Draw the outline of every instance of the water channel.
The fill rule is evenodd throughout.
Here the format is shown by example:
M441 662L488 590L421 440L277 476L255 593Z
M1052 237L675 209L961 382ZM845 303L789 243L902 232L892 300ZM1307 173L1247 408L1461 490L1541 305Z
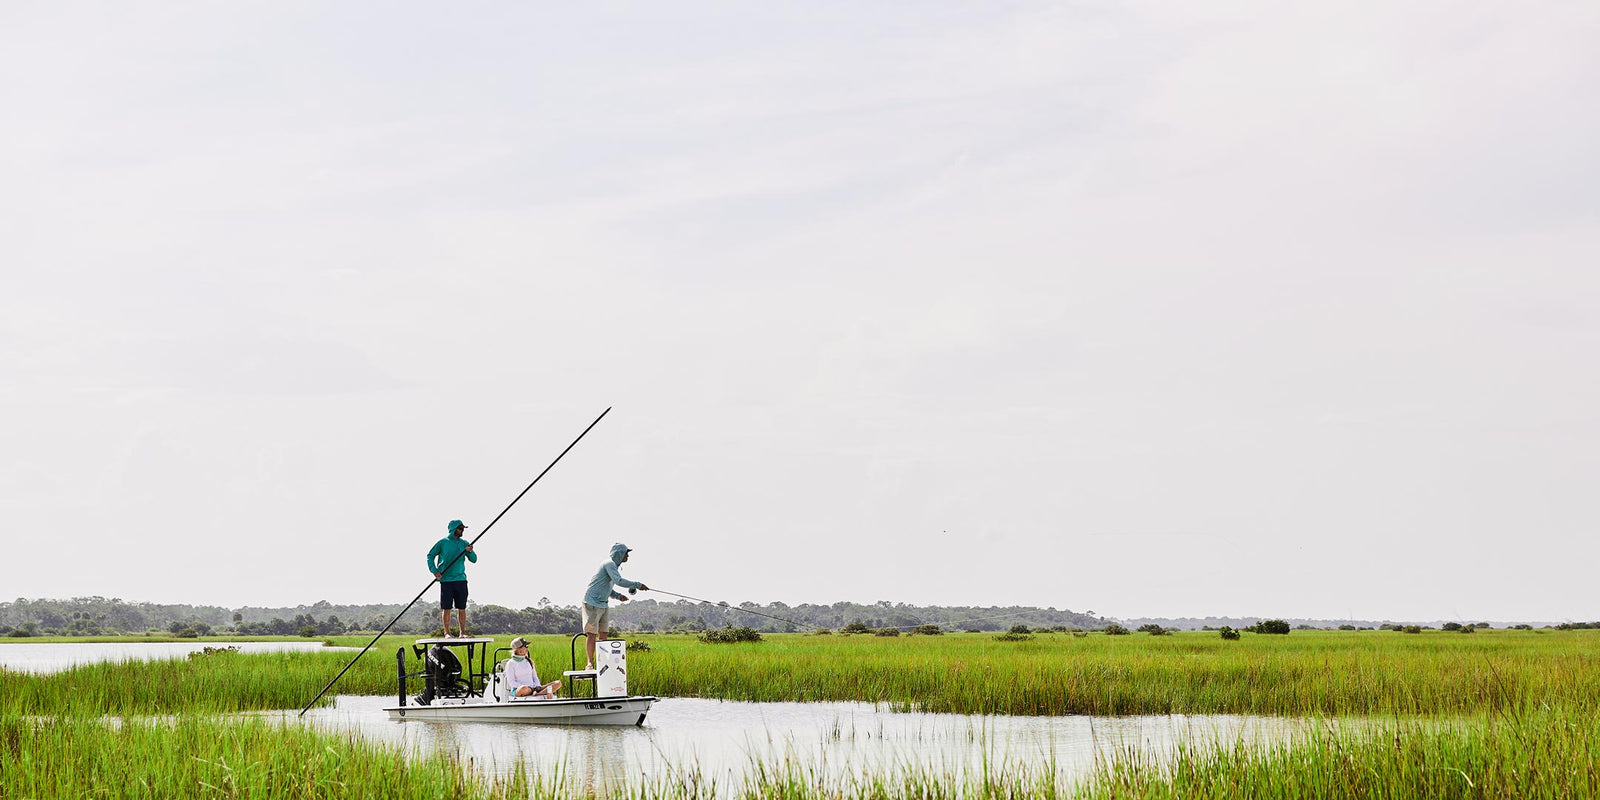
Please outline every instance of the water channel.
M237 647L241 653L328 650L355 651L359 648L327 648L319 641L298 642L140 642L78 643L0 643L0 667L11 671L41 674L61 671L79 664L92 663L173 659L184 658L207 647Z
M591 786L610 785L618 780L681 780L693 769L705 780L720 783L746 775L753 762L800 764L819 776L924 768L940 774L975 774L985 766L1053 764L1058 773L1069 779L1086 774L1098 758L1119 757L1133 751L1160 758L1181 742L1279 742L1312 725L1308 720L1222 715L1186 715L1113 717L1063 716L1034 717L907 713L868 703L756 703L668 697L656 703L642 727L564 727L521 724L390 722L382 708L395 702L389 697L339 696L333 705L308 712L305 719L325 729L356 732L366 739L392 742L413 751L452 751L487 773L505 773L522 760L532 774L558 773ZM293 721L293 711L277 715Z

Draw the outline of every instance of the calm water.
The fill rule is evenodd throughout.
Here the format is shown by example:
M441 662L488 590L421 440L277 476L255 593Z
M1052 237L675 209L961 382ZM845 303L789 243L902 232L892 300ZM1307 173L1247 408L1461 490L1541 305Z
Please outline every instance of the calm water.
M0 666L9 670L36 673L58 672L77 664L183 658L206 647L238 647L241 653L250 653L307 650L354 650L358 648L324 648L319 641L299 642L214 642L54 643L38 644L0 642Z
M1098 757L1113 757L1132 749L1157 757L1171 752L1178 742L1220 741L1283 741L1315 724L1307 720L1239 716L1029 717L902 713L866 703L753 703L669 697L654 705L643 727L605 728L564 728L521 724L390 722L381 708L394 702L390 697L339 696L332 707L314 709L301 721L331 730L356 732L366 739L394 742L413 750L452 751L471 761L473 767L490 773L507 772L521 759L535 775L559 771L592 787L614 785L618 780L681 778L686 770L698 769L704 779L724 784L745 774L753 760L771 764L790 759L824 775L920 766L949 775L1001 763L1036 763L1051 760L1066 779L1086 774ZM276 715L294 724L293 712Z

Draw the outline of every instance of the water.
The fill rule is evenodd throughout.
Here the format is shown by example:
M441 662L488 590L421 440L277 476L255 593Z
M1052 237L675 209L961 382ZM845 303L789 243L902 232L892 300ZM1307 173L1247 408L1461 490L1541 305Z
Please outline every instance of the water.
M306 642L194 642L51 643L37 644L15 643L0 643L0 669L40 674L58 672L78 664L108 662L172 659L181 658L209 647L236 647L243 653L319 650L352 650L356 648L326 648L318 641Z
M1033 717L906 713L867 703L755 703L669 697L656 703L642 727L560 727L505 723L444 723L389 720L382 708L395 702L393 697L338 696L333 706L314 709L301 720L328 730L357 732L364 739L392 742L413 752L442 750L457 753L474 768L489 773L507 773L521 759L535 776L560 773L594 789L622 781L682 780L688 771L697 770L702 780L722 784L739 781L753 762L772 764L788 760L832 778L846 773L925 768L947 776L980 771L983 765L1052 763L1063 778L1083 777L1100 757L1120 756L1131 749L1157 758L1171 753L1179 742L1280 742L1313 725L1309 720L1219 715L1104 717L1074 716ZM291 723L296 719L290 712L276 715Z

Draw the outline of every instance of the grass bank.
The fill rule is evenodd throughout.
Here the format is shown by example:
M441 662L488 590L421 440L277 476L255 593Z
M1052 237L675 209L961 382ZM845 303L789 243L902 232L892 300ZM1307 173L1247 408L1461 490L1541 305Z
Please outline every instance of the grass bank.
M0 646L11 644L56 644L155 643L224 644L246 642L307 642L314 643L324 641L327 637L213 635L194 637L183 637L164 633L160 634L77 636L56 636L0 637Z
M991 634L902 637L777 635L755 644L706 645L687 637L647 637L651 651L630 656L630 689L653 694L761 701L859 700L891 703L926 711L977 714L1097 714L1240 713L1312 716L1375 715L1452 715L1511 709L1530 704L1592 710L1600 696L1600 631L1549 632L1498 631L1477 633L1297 632L1288 636L1250 635L1239 641L1225 641L1213 633L1185 633L1163 637L1046 635L1019 642L998 641Z
M630 653L630 689L636 693L752 701L868 701L925 711L976 714L1126 714L1217 713L1313 716L1425 716L1505 713L1536 706L1594 713L1600 705L1600 630L1540 632L1496 631L1474 633L1296 632L1288 636L1249 635L1231 643L1209 633L1125 637L1046 635L1019 642L999 642L991 635L965 634L902 637L773 635L758 643L708 645L688 636L636 635L650 650ZM85 709L90 713L158 713L299 708L351 658L348 651L218 655L190 660L83 666L41 677L0 671L0 711L43 715ZM410 643L407 637L386 637L340 681L337 694L389 694L395 691L395 650ZM570 662L567 636L535 636L531 653L544 679L556 677ZM336 645L364 645L362 637L334 637Z
M35 798L119 797L368 798L530 798L527 776L521 773L495 781L467 773L453 754L439 753L407 758L396 749L304 728L276 726L261 720L217 720L194 716L165 720L123 720L119 726L106 720L72 716L35 720L8 716L0 717L0 797Z
M244 654L225 651L193 658L77 665L60 672L38 675L0 670L0 713L35 715L59 714L112 715L162 714L300 708L355 655L347 651L304 651ZM351 694L387 694L395 691L396 675L394 652L402 640L383 643L387 650L368 653L341 680L334 691Z
M1141 760L1137 755L1108 760L1084 781L1071 782L1050 763L994 763L972 770L905 767L824 775L806 763L752 764L743 778L721 788L701 782L693 765L680 765L680 780L636 781L622 785L586 785L561 774L530 775L521 769L500 777L478 774L455 752L406 755L395 747L261 720L224 720L201 717L110 722L80 717L32 720L0 715L0 798L131 797L340 798L505 798L620 797L668 800L723 797L793 800L925 800L933 798L1236 798L1275 799L1369 797L1444 799L1527 797L1580 798L1600 795L1600 724L1587 715L1543 710L1526 719L1486 716L1467 721L1394 723L1358 730L1323 730L1291 743L1241 748L1224 745L1186 749L1168 761Z
M1092 798L1228 798L1402 798L1428 800L1467 798L1590 798L1600 796L1600 723L1591 714L1541 709L1524 716L1490 716L1449 723L1391 723L1370 731L1321 731L1295 743L1241 747L1188 748L1167 765L1127 757L1106 762L1080 795Z

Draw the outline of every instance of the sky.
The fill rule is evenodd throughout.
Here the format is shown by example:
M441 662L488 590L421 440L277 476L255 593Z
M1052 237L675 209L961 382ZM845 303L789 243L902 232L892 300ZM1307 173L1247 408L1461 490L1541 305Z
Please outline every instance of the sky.
M1114 615L1504 620L1600 619L1592 567L1600 557L1600 269L1600 7L1592 3L707 3L481 4L264 2L217 4L8 4L0 8L0 509L10 561L0 598L94 596L228 606L406 602L429 582L423 556L456 517L476 535L604 409L611 413L481 539L469 586L480 604L576 603L613 541L636 548L623 573L659 589L721 601L1045 606Z

